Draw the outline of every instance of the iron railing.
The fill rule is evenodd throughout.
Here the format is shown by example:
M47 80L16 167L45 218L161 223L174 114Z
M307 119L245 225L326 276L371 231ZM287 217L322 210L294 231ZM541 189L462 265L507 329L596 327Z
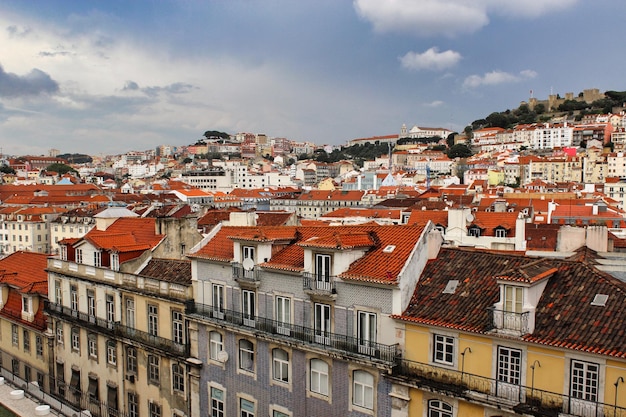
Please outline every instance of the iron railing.
M256 266L249 270L245 269L241 263L233 263L232 266L233 279L237 281L241 281L245 282L256 283L260 282L260 269Z
M171 353L181 356L187 357L190 351L188 343L181 343L142 331L135 328L123 325L118 322L113 322L75 310L65 306L60 305L56 303L48 302L46 308L49 313L55 313L67 318L79 321L84 327L96 327L102 332L119 337L127 338L146 345Z
M451 395L476 401L500 408L507 408L517 413L527 415L556 417L562 414L585 417L626 417L626 408L600 402L581 399L573 396L551 392L523 385L481 376L424 363L398 358L397 365L393 370L393 376L398 378L405 379L411 384Z
M308 272L303 272L303 289L305 290L330 294L336 294L336 287L335 285L336 279L334 276L326 275L322 275L314 273Z
M492 318L492 324L495 329L503 330L513 332L521 336L529 332L528 322L529 318L529 312L517 313L489 307L488 309Z
M313 328L278 321L262 317L253 317L239 311L215 308L212 306L191 301L187 303L186 313L217 322L230 324L244 328L251 328L276 337L284 337L326 349L334 349L354 357L365 358L383 361L390 365L394 363L398 355L398 344L388 345L369 341L346 335L328 332Z

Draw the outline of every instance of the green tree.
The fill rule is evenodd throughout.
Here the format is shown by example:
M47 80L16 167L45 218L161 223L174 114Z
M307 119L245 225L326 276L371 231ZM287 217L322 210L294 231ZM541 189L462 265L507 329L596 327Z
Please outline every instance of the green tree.
M1 165L0 168L0 172L7 174L15 174L15 170L9 166L7 165Z
M466 158L470 156L473 154L471 150L464 144L456 144L449 149L447 155L450 159L459 158Z
M47 171L57 172L59 175L63 175L67 173L68 172L73 172L77 174L79 173L75 170L75 169L68 165L60 163L53 163L46 168Z

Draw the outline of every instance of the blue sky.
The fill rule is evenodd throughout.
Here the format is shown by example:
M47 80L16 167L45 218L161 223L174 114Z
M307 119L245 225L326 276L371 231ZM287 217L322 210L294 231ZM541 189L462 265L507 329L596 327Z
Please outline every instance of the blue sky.
M183 145L195 142L205 130L258 133L321 144L343 144L354 138L398 133L402 124L449 128L457 131L492 112L515 108L532 93L541 100L552 93L579 92L586 88L625 91L626 54L620 34L626 19L626 2L622 0L302 0L180 0L87 1L81 0L3 0L0 4L0 146L5 154L46 154L50 148L98 155L150 149L162 144Z

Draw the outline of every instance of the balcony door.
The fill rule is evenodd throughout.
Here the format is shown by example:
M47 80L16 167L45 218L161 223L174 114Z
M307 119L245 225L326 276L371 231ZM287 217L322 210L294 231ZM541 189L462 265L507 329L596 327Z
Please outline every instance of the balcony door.
M519 401L520 397L521 372L522 366L522 351L517 349L500 346L498 348L497 381L496 388L498 397Z
M316 289L331 291L331 256L323 254L315 254L315 279Z
M314 325L315 339L316 343L324 344L326 345L330 344L331 318L331 310L330 305L326 304L319 303L315 303L314 308L315 320Z

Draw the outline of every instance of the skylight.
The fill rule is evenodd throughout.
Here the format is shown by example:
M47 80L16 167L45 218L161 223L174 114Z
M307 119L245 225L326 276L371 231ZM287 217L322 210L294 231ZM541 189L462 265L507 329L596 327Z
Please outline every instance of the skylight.
M384 253L392 253L394 250L396 246L394 245L387 245L383 250Z
M449 280L444 290L443 291L444 294L454 294L456 290L459 283L459 281L457 280Z
M598 306L605 306L608 299L608 295L604 294L596 294L593 301L592 301L591 305Z

